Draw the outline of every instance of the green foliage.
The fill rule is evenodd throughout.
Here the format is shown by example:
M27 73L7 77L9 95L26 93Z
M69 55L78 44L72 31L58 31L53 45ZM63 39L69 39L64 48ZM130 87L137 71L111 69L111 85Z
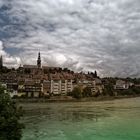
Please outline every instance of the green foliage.
M114 95L114 91L113 86L112 84L107 84L109 85L106 85L103 91L103 95L107 95L112 96Z
M131 81L135 84L140 84L140 78L137 79L135 78Z
M133 86L132 89L135 94L140 94L140 87L137 87Z
M23 112L21 107L19 108L17 108L16 104L11 99L9 95L10 94L8 94L4 92L4 87L3 89L0 85L0 140L20 140L22 135L22 129L24 128L23 124L20 123L19 120L22 115Z
M92 95L91 88L87 87L85 87L82 93L83 97L91 97Z
M96 94L95 92L93 96L96 97L100 96L101 95L100 91L97 91Z
M7 73L11 71L11 70L6 67L2 67L4 68L0 69L0 74L5 73Z
M82 98L82 92L80 88L81 87L75 87L72 92L71 94L74 98L78 99Z
M31 72L31 70L29 69L25 69L24 72L26 74L30 74Z
M140 94L140 88L138 87L133 86L133 87L128 88L130 89L123 90L119 90L117 91L119 95L136 95Z
M127 89L123 90L117 90L118 95L123 95L121 96L126 95L131 95L135 94L133 90L131 89Z

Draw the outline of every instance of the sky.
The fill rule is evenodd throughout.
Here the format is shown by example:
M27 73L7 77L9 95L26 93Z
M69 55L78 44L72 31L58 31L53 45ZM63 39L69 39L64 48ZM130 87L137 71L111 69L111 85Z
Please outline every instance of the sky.
M11 67L17 67L24 64L35 64L39 50L41 53L42 65L51 66L67 67L75 71L92 71L96 70L101 77L111 76L126 77L140 77L140 0L0 0L0 55L2 55L4 60L4 65Z

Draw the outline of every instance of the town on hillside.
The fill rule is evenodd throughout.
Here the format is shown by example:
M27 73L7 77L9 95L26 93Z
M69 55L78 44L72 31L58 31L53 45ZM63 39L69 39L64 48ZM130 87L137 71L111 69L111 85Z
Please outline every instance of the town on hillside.
M133 80L130 78L125 79L121 78L101 78L98 76L96 70L93 74L93 72L84 73L84 72L77 73L67 68L54 67L44 66L41 65L41 56L40 52L38 53L37 64L35 65L24 65L17 68L18 69L12 68L10 69L4 66L3 65L3 59L1 55L0 60L0 83L6 90L6 92L9 92L11 97L16 97L37 98L41 97L64 96L71 95L77 97L83 96L84 97L92 96L96 97L101 95L105 95L116 96L120 94L135 94L139 93L140 95L140 80L138 79ZM78 95L79 96L71 94L75 91ZM82 93L80 96L80 92Z

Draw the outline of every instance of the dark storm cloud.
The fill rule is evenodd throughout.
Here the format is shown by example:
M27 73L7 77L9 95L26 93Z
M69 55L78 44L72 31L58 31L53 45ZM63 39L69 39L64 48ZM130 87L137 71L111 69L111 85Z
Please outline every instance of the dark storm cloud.
M41 51L43 63L50 66L55 65L57 66L68 67L74 70L93 71L97 69L101 76L140 76L140 38L140 0L116 0L118 1L110 0L63 0L20 0L4 1L4 0L0 2L1 11L0 20L0 37L7 49L1 49L5 54L5 58L11 57L18 66L21 63L35 63L38 50ZM12 53L14 49L16 53Z

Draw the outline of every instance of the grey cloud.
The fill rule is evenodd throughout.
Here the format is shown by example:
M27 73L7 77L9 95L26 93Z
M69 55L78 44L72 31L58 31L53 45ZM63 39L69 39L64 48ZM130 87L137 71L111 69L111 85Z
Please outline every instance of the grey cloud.
M0 41L0 55L2 55L4 59L4 64L7 66L11 67L15 67L19 66L20 62L20 58L18 57L14 57L10 55L10 54L6 52L4 48L3 43L4 42Z
M5 32L12 36L5 37L4 36L2 40L7 48L15 48L15 54L13 54L13 58L20 58L21 63L36 63L37 52L40 50L42 55L43 64L51 66L53 65L65 67L68 67L74 70L81 71L92 71L97 70L101 76L121 76L125 77L130 76L134 77L136 76L140 76L140 57L139 59L140 51L140 7L139 9L140 1L138 0L119 0L115 1L111 0L53 0L37 0L39 1L31 0L12 0L12 3L9 2L11 8L5 13L8 13L7 18L11 20L7 28L6 25L2 27L1 32ZM16 51L21 49L23 50L16 53ZM6 5L6 2L1 2ZM17 61L15 61L16 66Z

